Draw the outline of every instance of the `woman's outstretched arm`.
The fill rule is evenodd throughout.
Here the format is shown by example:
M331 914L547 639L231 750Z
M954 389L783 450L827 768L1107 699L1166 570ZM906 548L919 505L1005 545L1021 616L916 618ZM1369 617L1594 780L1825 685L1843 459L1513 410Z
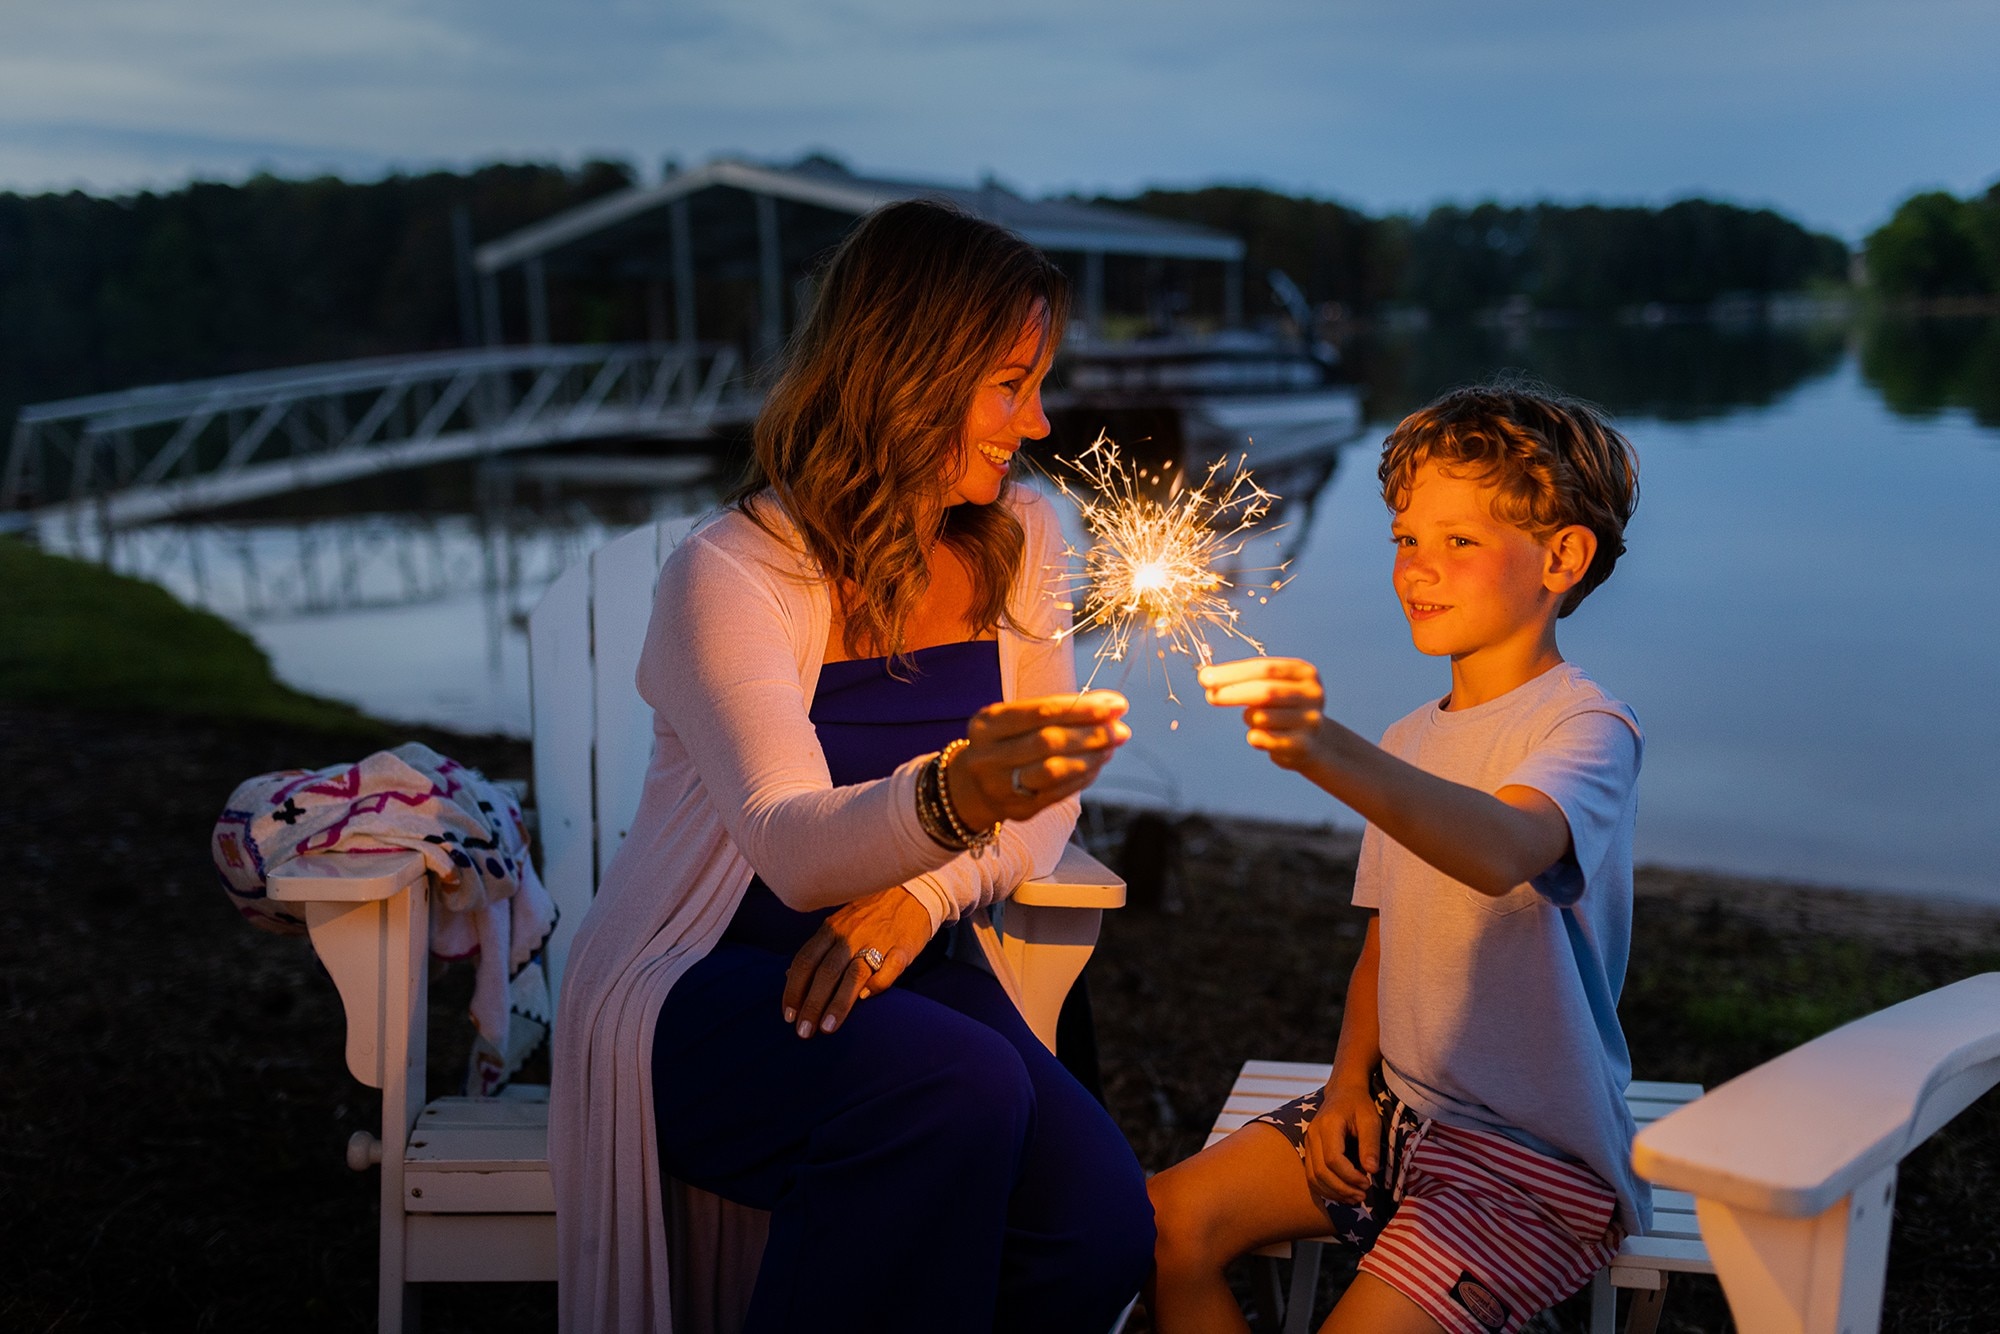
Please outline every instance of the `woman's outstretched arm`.
M926 836L916 814L916 776L926 757L911 760L880 781L833 787L799 681L808 638L825 630L814 622L811 589L734 542L724 542L705 529L684 541L662 569L639 675L640 691L686 750L702 782L686 799L711 801L734 844L781 900L798 910L841 904L943 867L956 855ZM1037 845L1018 869L1019 853L979 858L978 862L1007 863L1008 886L1036 870ZM1037 753L1079 741L1091 728L1058 728L1049 743L1016 740ZM1056 796L1008 811L1022 824ZM1051 865L1069 826L1064 824L1049 857Z

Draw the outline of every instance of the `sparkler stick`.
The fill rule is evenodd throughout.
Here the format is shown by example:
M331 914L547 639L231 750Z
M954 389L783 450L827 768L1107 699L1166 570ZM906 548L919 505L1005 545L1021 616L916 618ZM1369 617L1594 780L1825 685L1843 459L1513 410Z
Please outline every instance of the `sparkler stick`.
M1187 485L1184 474L1172 477L1165 501L1146 493L1147 469L1127 466L1115 442L1103 433L1075 459L1063 462L1084 484L1074 490L1066 476L1052 478L1065 496L1075 503L1093 539L1087 552L1066 545L1065 555L1082 563L1057 594L1061 607L1077 613L1071 634L1103 628L1086 690L1106 662L1124 661L1137 635L1152 634L1170 700L1180 703L1165 665L1170 652L1190 657L1203 666L1213 661L1210 633L1239 640L1261 655L1263 644L1238 629L1239 609L1228 600L1233 592L1265 601L1284 584L1289 563L1250 572L1279 575L1267 584L1235 584L1214 567L1239 555L1277 497L1254 482L1242 454L1225 477L1226 456L1210 465L1198 485Z

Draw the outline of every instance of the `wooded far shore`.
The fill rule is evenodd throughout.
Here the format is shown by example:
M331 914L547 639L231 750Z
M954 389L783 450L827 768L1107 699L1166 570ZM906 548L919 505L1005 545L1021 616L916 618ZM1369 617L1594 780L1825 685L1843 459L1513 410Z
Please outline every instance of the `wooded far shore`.
M0 194L0 430L23 403L253 369L454 347L468 340L458 295L463 257L454 228L476 245L637 182L639 174L628 162L589 161L575 168L514 163L362 181L266 177L120 196ZM1293 196L1253 186L1219 185L1092 200L1225 230L1244 239L1249 272L1284 271L1333 335L1399 311L1454 320L1497 309L1591 315L1752 309L1775 295L1802 294L1983 311L2000 299L2000 187L1966 200L1935 192L1911 198L1859 248L1770 210L1690 197L1659 207L1556 203L1441 205L1422 214L1372 215L1336 200ZM639 285L609 276L566 284L549 316L560 341L643 339L648 319ZM1277 307L1253 304L1251 319L1275 317Z

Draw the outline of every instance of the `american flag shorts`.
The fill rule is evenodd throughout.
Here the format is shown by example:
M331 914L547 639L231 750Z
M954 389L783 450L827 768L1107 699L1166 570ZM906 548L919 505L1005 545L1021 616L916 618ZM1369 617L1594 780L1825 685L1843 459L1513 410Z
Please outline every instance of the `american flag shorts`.
M1323 1199L1334 1239L1364 1251L1359 1267L1412 1300L1451 1334L1516 1334L1530 1317L1578 1291L1613 1258L1622 1239L1614 1190L1587 1167L1538 1153L1500 1134L1449 1126L1420 1116L1382 1085L1378 1074L1374 1087L1383 1130L1378 1169L1360 1205ZM1282 1131L1304 1159L1306 1128L1319 1110L1324 1092L1316 1090L1256 1119Z

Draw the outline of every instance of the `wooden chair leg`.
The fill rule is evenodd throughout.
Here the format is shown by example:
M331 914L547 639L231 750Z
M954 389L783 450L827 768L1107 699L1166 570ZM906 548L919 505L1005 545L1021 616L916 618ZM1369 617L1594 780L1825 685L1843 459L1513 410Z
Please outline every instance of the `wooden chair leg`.
M1270 1256L1254 1256L1256 1275L1252 1282L1253 1297L1257 1310L1259 1329L1280 1330L1285 1310L1284 1293L1279 1270L1279 1260Z
M1609 1270L1599 1270L1591 1280L1590 1334L1616 1334L1616 1290L1612 1283Z
M1317 1288L1317 1281L1323 1249L1323 1244L1313 1241L1294 1242L1292 1268L1285 1308L1284 1334L1308 1334Z
M421 1292L418 1286L407 1281L406 1252L406 1216L402 1210L400 1175L385 1163L378 1240L378 1334L418 1334L421 1327Z
M1626 1334L1655 1334L1666 1296L1669 1276L1663 1273L1660 1287L1656 1289L1634 1289L1627 1319Z

